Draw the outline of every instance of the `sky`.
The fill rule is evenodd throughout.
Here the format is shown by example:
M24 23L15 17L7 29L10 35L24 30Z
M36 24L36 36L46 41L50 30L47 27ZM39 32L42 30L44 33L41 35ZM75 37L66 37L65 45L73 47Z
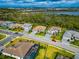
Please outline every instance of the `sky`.
M0 0L0 8L32 8L36 7L47 8L58 8L56 7L61 8L79 8L79 0Z

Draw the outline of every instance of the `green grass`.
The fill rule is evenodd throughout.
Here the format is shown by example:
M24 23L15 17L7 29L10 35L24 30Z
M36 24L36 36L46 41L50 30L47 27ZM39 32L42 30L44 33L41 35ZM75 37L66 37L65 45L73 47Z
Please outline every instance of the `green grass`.
M30 30L29 31L28 33L30 33L28 34L32 33L32 29Z
M62 39L62 37L64 33L66 30L65 28L62 28L61 32L57 33L57 35L53 35L51 36L52 40L59 41L63 40Z
M60 40L61 42L62 38L62 37L64 33L66 30L64 27L59 34L57 36L57 40Z
M7 36L5 35L0 33L0 40L1 40Z
M0 59L16 59L2 54L1 54L0 57Z
M79 47L79 40L76 40L72 42L70 43Z
M4 30L9 28L7 27L0 26L0 29L4 29Z
M66 49L58 48L56 47L52 45L53 46L50 46L44 43L39 42L34 40L30 40L30 42L32 42L36 44L39 44L40 46L36 55L36 58L34 59L45 59L43 58L51 59L55 59L57 55L58 52L60 54L67 57L72 58L74 57L74 54L70 51L64 50ZM28 40L29 40L29 39L28 38Z
M55 59L58 53L59 54L65 56L65 57L74 58L74 55L69 52L65 51L67 50L62 49L62 50L52 46L47 45L49 46L45 45L41 45L39 48L39 49L35 58L36 59Z
M21 28L15 28L13 29L8 29L15 32L23 32L25 30Z
M50 46L47 47L46 55L46 59L55 59L56 55L58 51L58 49Z
M43 32L39 32L41 33L36 33L36 35L40 36L44 36L46 34Z
M74 54L71 52L64 49L61 49L57 52L60 54L66 57L73 58L74 58Z
M36 35L36 36L41 38L44 39L45 33L46 32L42 32L34 34Z
M37 59L44 59L45 57L46 47L44 47L40 46L39 50L36 57L34 58Z

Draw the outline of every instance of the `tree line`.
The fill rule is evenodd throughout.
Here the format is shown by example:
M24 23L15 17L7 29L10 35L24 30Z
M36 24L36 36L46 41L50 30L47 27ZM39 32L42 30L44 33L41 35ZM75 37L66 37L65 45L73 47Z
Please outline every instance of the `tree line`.
M13 10L11 13L11 9L10 11L7 11L3 12L5 11L0 11L0 20L7 20L5 21L9 20L7 21L12 21L20 23L31 23L40 25L44 25L48 27L53 26L58 26L63 27L69 29L79 30L79 16L69 15L57 15L53 14L39 13L29 13L31 12L27 13L26 11L26 13L15 11L17 10Z

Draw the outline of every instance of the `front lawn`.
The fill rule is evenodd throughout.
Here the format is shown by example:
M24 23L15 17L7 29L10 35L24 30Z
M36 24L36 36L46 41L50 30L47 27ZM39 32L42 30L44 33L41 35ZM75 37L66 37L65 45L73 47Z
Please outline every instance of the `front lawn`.
M45 32L39 32L41 33L36 33L36 35L43 36L45 36Z
M79 47L79 40L74 40L76 41L73 41L70 43Z
M14 28L12 29L8 29L16 32L23 32L25 30L22 28Z
M44 32L39 32L41 33L36 33L36 36L39 37L43 39L46 33Z
M57 35L52 35L51 37L53 42L54 41L61 41L62 39L62 37L66 29L64 28L62 28L61 32L57 33Z

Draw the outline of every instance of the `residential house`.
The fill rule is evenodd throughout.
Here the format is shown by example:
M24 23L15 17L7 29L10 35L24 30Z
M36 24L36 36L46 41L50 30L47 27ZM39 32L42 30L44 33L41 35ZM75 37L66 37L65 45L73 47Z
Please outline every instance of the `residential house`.
M61 28L59 27L54 27L54 26L50 28L49 29L47 33L52 34L58 34L56 33L61 32Z
M37 26L33 28L32 32L36 33L43 32L45 31L46 27L44 26Z
M8 27L12 29L21 27L22 29L22 24L19 24L15 23L17 24L12 24Z
M3 22L1 26L7 27L11 27L9 26L15 23L8 21L4 21L4 24Z
M55 35L59 32L61 32L61 28L60 27L56 27L52 26L54 27L49 28L45 36L46 41L47 40L51 40L51 36L54 35Z
M24 59L24 57L28 52L34 44L29 42L23 41L22 42L18 42L18 43L12 46L5 47L3 51L2 52L3 54L9 56L13 57L17 59Z
M30 29L31 31L32 25L33 24L26 23L21 27L23 27L25 32L29 32Z
M69 41L74 41L71 39L75 38L73 39L79 40L79 32L72 30L67 30L64 34L62 39L62 43L63 42L69 43Z

